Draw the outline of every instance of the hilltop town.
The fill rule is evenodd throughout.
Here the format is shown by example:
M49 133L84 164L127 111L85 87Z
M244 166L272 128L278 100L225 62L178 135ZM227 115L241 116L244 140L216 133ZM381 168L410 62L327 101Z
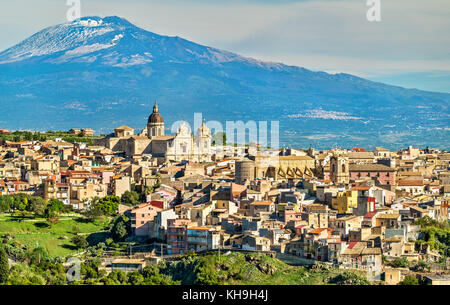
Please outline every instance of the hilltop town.
M102 265L109 272L115 269L127 271L141 270L153 259L213 251L257 252L301 261L308 265L318 262L338 268L362 271L370 281L397 284L410 277L434 284L449 283L448 234L448 207L450 200L450 153L434 149L409 147L395 152L378 146L372 151L360 148L322 150L285 148L279 149L263 149L257 146L213 145L213 135L205 123L193 134L187 125L181 125L176 135L166 135L164 119L156 104L145 128L138 133L128 126L117 127L112 134L94 138L93 143L67 142L60 138L0 142L0 215L40 215L53 225L66 214L78 215L89 220L103 216L114 219L116 228L121 220L127 229L116 241L126 245L122 253L103 260ZM73 128L69 134L93 137L94 130ZM8 130L0 128L0 133L9 134ZM55 208L60 201L63 208ZM0 231L1 236L11 232Z

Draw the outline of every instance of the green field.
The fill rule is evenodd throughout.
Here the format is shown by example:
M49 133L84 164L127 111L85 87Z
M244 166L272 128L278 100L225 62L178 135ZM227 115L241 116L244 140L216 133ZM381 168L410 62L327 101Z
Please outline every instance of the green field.
M61 217L58 223L48 227L46 223L45 219L36 219L15 217L9 214L0 214L0 236L7 234L13 236L15 240L19 242L28 248L43 247L47 250L50 256L65 256L78 252L69 240L78 232L88 237L93 233L104 232L105 224L99 222L91 223L80 217Z

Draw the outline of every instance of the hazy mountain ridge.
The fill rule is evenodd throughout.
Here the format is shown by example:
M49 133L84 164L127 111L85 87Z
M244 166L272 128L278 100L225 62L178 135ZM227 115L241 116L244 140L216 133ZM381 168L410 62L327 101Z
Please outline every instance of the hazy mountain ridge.
M449 148L450 94L427 92L402 88L373 82L347 74L329 74L276 63L267 63L210 47L202 46L181 38L163 36L143 30L118 17L87 17L77 21L47 28L15 46L0 53L0 98L0 104L11 116L0 118L0 125L13 129L67 129L79 126L91 127L102 132L107 132L122 123L137 128L142 128L156 98L167 122L183 119L192 121L194 112L202 112L207 119L225 120L280 120L282 141L293 144L327 146L334 144L358 146L420 144ZM342 113L358 120L337 120L327 114ZM304 115L318 109L326 114L321 117ZM330 136L318 141L310 139L323 138L324 134ZM336 134L335 138L328 135Z

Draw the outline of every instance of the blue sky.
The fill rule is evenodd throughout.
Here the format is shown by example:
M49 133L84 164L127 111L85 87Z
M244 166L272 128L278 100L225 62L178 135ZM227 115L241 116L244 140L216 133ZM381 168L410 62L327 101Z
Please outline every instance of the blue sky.
M123 17L143 28L161 34L182 37L201 44L212 46L263 60L279 62L332 73L345 72L374 80L407 87L435 91L450 92L450 0L381 0L381 22L369 23L366 18L367 7L366 0L222 0L126 0L81 0L81 16L104 16L115 15ZM0 50L6 49L45 27L66 21L67 0L0 0Z

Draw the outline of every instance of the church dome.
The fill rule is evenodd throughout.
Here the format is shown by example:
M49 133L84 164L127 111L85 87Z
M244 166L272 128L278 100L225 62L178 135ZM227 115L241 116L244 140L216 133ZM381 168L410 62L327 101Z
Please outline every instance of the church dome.
M164 123L163 117L159 114L158 105L157 107L156 101L153 109L153 113L149 116L148 121L149 125L151 123L155 124L156 123Z

